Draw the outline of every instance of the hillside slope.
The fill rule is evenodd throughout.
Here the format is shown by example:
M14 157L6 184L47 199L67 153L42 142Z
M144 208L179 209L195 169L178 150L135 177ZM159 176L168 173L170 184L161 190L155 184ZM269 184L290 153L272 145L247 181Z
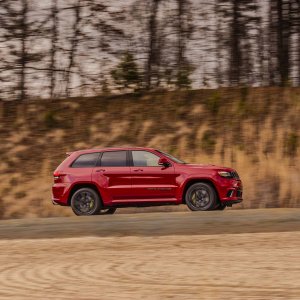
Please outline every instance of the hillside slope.
M53 207L50 201L51 197L52 172L65 156L65 152L83 148L132 145L156 147L173 154L188 162L211 163L229 166L237 169L244 183L244 203L238 206L247 208L270 207L300 207L300 153L299 149L300 129L300 89L290 88L243 88L237 89L203 90L180 92L155 93L144 95L128 95L46 101L32 101L24 103L10 102L0 102L0 218L71 215L70 209L60 207Z

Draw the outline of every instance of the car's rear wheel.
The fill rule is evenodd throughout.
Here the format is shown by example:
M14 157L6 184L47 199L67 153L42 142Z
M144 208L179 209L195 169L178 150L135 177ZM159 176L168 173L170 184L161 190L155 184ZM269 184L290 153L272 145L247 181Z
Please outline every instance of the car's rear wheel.
M217 196L214 188L209 184L205 183L199 183L201 182L193 184L189 187L186 193L185 197L185 201L190 210L195 211L204 211L211 210L215 208L217 203Z
M118 208L110 207L112 208L100 209L100 210L98 214L102 215L107 214L114 214L117 209Z
M71 202L71 207L74 213L79 216L88 215L94 215L99 214L102 205L101 204L100 198L97 192L94 190L90 188L82 188L78 190L72 195Z

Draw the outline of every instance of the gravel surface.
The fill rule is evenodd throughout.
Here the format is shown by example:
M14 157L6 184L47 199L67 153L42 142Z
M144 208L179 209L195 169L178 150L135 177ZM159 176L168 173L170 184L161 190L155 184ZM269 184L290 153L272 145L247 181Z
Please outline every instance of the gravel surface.
M68 237L95 236L103 237L114 236L154 236L177 235L194 235L238 233L275 232L296 231L300 231L300 209L259 209L255 210L235 210L203 212L173 212L151 213L123 214L119 214L104 216L47 218L43 219L24 219L6 220L0 222L0 239L26 239L45 238Z
M265 209L263 210L230 210L222 212L192 213L157 213L87 217L10 220L0 222L0 299L151 299L300 299L300 209Z

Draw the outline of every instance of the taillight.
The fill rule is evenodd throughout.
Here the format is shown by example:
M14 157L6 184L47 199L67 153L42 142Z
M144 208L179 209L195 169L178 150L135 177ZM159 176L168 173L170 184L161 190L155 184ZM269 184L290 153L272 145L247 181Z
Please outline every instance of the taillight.
M62 183L64 178L65 174L59 173L54 173L53 175L54 179L54 183Z

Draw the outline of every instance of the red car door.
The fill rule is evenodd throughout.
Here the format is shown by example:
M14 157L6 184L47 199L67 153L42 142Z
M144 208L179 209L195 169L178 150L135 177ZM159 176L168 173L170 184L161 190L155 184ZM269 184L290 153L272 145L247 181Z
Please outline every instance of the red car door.
M128 151L124 150L119 151L111 151L103 152L101 156L99 166L95 167L92 175L93 181L97 183L99 187L101 193L102 199L105 204L111 204L116 203L123 202L130 198L131 198L131 181L130 168L128 164Z
M139 150L134 150L130 151L132 164L131 168L132 186L132 198L136 201L150 202L155 201L159 202L164 201L170 202L171 201L176 201L175 195L177 186L176 183L176 177L173 165L170 164L168 167L157 165L160 158L159 156L149 151Z

